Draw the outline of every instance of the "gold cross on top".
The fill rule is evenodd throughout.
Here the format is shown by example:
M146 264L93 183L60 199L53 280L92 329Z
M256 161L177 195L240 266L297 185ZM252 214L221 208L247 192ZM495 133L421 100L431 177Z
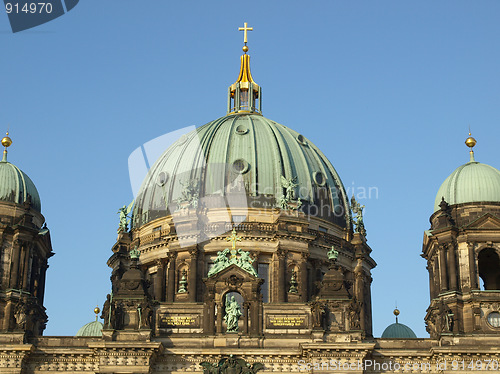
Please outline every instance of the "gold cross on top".
M234 228L233 228L231 236L226 239L228 241L232 243L232 250L236 250L236 242L242 240L241 237L238 237Z
M244 27L241 27L237 30L242 31L244 31L244 40L245 46L247 43L247 31L253 31L253 27L247 27L247 22L245 22L244 25Z

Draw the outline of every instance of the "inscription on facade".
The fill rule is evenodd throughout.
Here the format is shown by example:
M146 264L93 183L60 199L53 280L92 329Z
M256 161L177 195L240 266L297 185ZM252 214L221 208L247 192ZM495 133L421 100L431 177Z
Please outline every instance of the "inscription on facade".
M160 328L200 328L199 315L188 314L184 314L168 315L164 314L160 316Z
M267 315L266 322L266 328L279 329L279 328L286 329L294 328L297 329L301 329L308 328L308 322L307 315L294 315L294 316L275 314L277 315Z

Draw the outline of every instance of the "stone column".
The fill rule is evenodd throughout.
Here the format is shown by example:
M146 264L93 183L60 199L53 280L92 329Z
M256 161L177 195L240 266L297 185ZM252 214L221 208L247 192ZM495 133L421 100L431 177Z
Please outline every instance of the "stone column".
M208 301L205 302L204 307L204 334L211 335L213 335L215 331L215 304L213 300L214 295L209 294L208 297Z
M479 288L478 279L478 272L475 270L477 269L476 264L475 243L471 243L469 242L467 243L468 249L469 265L470 283L471 289L476 290L480 289Z
M432 269L434 277L434 281L435 289L434 288L435 293L434 297L435 297L439 294L441 287L440 283L439 270L439 260L437 250L436 252L431 259L432 261Z
M199 251L196 247L189 251L190 255L190 261L188 277L188 302L197 302L197 281L198 255Z
M440 245L439 248L439 259L440 281L440 291L445 293L448 289L447 269L446 258L446 246L444 245Z
M278 258L277 281L277 302L285 302L286 286L286 263L287 251L279 248L276 254Z
M167 288L166 301L168 302L172 302L174 301L175 293L175 283L176 279L175 274L176 271L175 262L177 255L175 252L169 252L168 255L167 281Z
M254 300L251 304L249 309L250 315L251 326L250 331L250 335L258 335L259 333L259 328L260 324L259 317L259 302Z
M10 328L10 324L12 313L12 301L10 300L8 300L4 309L3 329L5 330L9 330Z
M217 316L216 333L220 334L224 331L222 331L223 312L223 302L218 302L216 303L217 311Z
M244 313L244 332L245 334L249 334L249 310L250 304L249 302L245 302L243 303Z
M24 257L23 274L22 289L25 291L29 292L30 290L29 277L31 270L32 258L31 254L32 250L32 245L27 245L26 248Z
M164 265L161 259L156 261L157 266L157 270L156 275L154 280L154 284L155 300L160 301L158 302L164 301L164 282L165 284L164 277Z
M432 299L435 298L435 285L433 268L432 264L429 260L427 267L425 268L428 270L429 278L430 298Z
M304 252L302 253L301 254L301 259L299 263L299 279L298 281L299 285L300 299L303 303L308 301L307 288L307 262L309 255L309 254Z
M355 294L356 298L359 303L360 307L360 316L359 314L360 322L360 329L366 332L365 314L366 316L365 309L365 299L364 295L365 281L364 277L362 264L364 259L358 257L356 267L354 271L355 279Z
M457 270L456 255L456 251L455 247L453 243L449 243L448 246L448 260L449 280L449 284L450 290L457 290Z
M12 262L12 268L10 278L10 288L15 289L19 288L18 287L18 283L19 265L19 260L20 256L21 248L23 244L21 240L17 239L16 238L13 242L12 253L13 251Z
M39 287L38 292L38 301L39 299L41 305L43 305L45 289L46 273L49 266L47 263L47 260L44 260L41 266L40 275Z
M17 288L21 290L21 289L24 290L24 274L26 266L26 258L27 248L29 244L25 242L24 242L22 246L20 247L20 251L18 269L18 275Z

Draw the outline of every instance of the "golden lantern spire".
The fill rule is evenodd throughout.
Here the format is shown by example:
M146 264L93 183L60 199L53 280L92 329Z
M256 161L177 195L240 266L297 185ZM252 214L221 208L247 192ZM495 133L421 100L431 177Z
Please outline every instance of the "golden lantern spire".
M474 155L473 147L477 144L477 141L471 135L470 128L469 130L469 136L466 140L465 142L466 146L470 148L470 162L475 162Z
M239 27L238 30L244 32L244 42L243 51L244 53L241 57L241 62L239 75L237 81L229 87L228 102L228 113L238 113L242 112L261 113L261 89L257 83L253 79L250 70L250 57L247 53L249 49L247 45L248 40L247 33L249 31L253 31L253 27L248 27L248 23L244 22L244 27Z
M8 135L9 135L9 132L7 130L6 135L1 141L1 143L5 148L3 152L3 155L2 162L7 162L7 148L12 144L12 140L11 139Z

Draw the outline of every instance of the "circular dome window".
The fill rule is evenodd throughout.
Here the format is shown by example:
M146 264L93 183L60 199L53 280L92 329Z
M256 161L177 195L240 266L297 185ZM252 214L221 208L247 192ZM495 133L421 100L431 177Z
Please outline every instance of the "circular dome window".
M248 171L249 167L249 165L245 160L241 159L238 159L234 161L232 166L233 170L237 173L245 173Z
M157 185L161 187L164 186L168 179L168 173L167 173L163 171L159 173L156 179L156 181Z
M500 313L498 312L493 312L487 315L487 322L493 327L497 328L500 327Z
M299 134L297 137L297 141L302 145L306 146L308 144L307 141L303 135Z
M185 143L187 141L188 137L186 134L184 134L178 139L177 144L177 145L181 145Z
M326 182L326 179L322 172L314 172L313 175L313 179L316 184L320 186L324 186Z
M247 127L241 124L237 126L235 130L236 134L240 135L244 135L245 134L249 131Z

